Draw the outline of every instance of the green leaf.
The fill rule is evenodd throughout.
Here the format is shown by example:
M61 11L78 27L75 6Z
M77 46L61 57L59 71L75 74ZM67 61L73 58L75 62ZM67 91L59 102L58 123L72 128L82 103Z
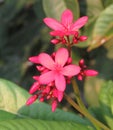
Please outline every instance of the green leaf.
M8 120L20 118L21 117L17 115L12 113L7 112L3 110L0 110L0 122L6 120L4 121Z
M15 84L9 81L2 79L0 79L0 109L8 111L8 112L17 113L18 109L19 110L24 104L25 106L26 100L29 96L29 94L27 93L28 92L19 87Z
M91 113L93 113L93 114L96 118L97 119L110 128L113 129L113 122L112 124L113 120L113 81L107 81L103 83L101 87L98 95L99 99L99 103L98 108L96 105L96 107L94 106L90 108ZM95 91L95 88L94 89Z
M30 119L15 119L17 120L12 120L0 122L0 129L3 130L16 130L16 129L20 130L18 129L23 130L45 130L49 129L47 130L64 130L62 129L69 130L79 130L77 129L86 130L95 130L91 127L86 125L78 124L77 124L73 122L65 122L49 121L36 120Z
M96 19L98 18L100 14L103 10L103 6L101 0L97 0L93 1L89 0L81 0L83 1L79 1L80 9L81 16L86 16L84 15L88 16L88 23L85 25L83 30L81 30L81 35L85 35L89 38L84 42L80 42L79 44L75 45L76 46L81 48L88 47L91 43L92 37L91 33L92 34Z
M95 21L95 20L100 14L103 10L103 6L101 0L97 0L93 1L89 0L81 0L83 1L79 1L80 5L81 16L82 15L87 15L89 17L88 24L89 24L94 21Z
M44 1L41 0L36 0L35 5L34 3L33 9L37 17L38 21L40 21L42 24L42 21L45 16L45 12L44 11L42 2Z
M89 38L85 41L83 42L79 42L81 43L74 45L81 48L88 47L90 44L92 39L92 35L90 34L92 34L95 23L96 20L87 24L86 25L85 27L84 25L84 29L85 30L81 31L81 35L84 35L88 37Z
M112 101L113 97L113 82L112 81L108 81L110 82L106 82L101 88L100 95L99 97L101 105L105 106L103 107L102 108L104 113L108 115L113 117L113 99Z
M113 4L112 4L106 8L100 15L97 20L95 24L94 29L92 33L92 40L90 46L88 50L91 50L100 46L110 39L112 36L113 38L113 31L111 29L113 26L113 21L112 23L113 19L113 10L112 12L113 8Z
M113 124L112 126L113 118L113 82L111 81L107 82L101 87L101 89L99 99L100 99L101 107L100 105L101 110L101 114L102 113L104 118L106 122L111 128L112 130L113 128Z
M99 73L99 75L95 77L87 77L85 81L85 92L86 98L88 102L91 106L98 106L99 104L98 99L98 95L101 87L103 83L107 81L108 80L109 80L113 79L113 75L112 70L113 72L113 66L112 68L113 64L113 39L110 39L110 40L106 42L103 46L97 49L92 52L90 52L91 59L89 59L89 68L97 70ZM90 94L91 93L93 94Z
M70 9L73 13L74 14L74 18L77 19L79 16L79 8L77 0L61 0L63 1L59 0L54 0L56 1L50 0L43 0L43 7L45 12L48 17L50 17L60 20L62 12L66 9Z
M24 115L25 117L29 117L33 118L37 119L36 118L44 120L48 120L63 121L73 121L77 123L80 123L90 125L89 121L88 121L83 118L82 118L75 114L70 112L66 112L59 109L58 109L53 113L51 110L51 106L48 105L44 103L34 103L34 104L28 107L29 106L23 106L20 110L19 108L18 112L20 115Z
M111 4L113 3L113 0L101 0L105 8Z

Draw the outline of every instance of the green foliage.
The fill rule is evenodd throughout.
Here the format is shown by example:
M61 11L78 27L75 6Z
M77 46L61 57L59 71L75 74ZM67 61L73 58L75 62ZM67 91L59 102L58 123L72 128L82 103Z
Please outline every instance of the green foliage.
M50 121L52 122L48 121L37 120L29 119L24 119L20 120L21 119L17 120L10 120L6 122L5 121L1 122L0 123L0 129L5 130L9 130L9 129L13 130L17 129L26 130L26 129L29 130L39 130L37 129L44 130L48 130L46 129L50 130L54 130L52 129L57 130L63 130L61 129L69 130L71 129L76 130L80 129L87 130L93 130L92 128L84 125L73 123L75 122L62 122Z
M92 109L91 107L92 111L96 117L97 118L105 124L108 125L112 130L113 128L113 123L112 125L113 119L113 99L112 101L113 97L113 82L111 81L107 81L109 82L105 82L102 86L99 94L99 106L96 108L93 107Z
M43 0L43 7L45 12L48 17L52 17L58 20L60 20L62 12L66 9L68 8L68 9L72 10L73 14L74 14L74 18L77 19L79 16L79 8L77 0L72 1L74 0L61 0L63 1L59 0L55 1L51 0L46 1L48 0Z
M113 4L112 4L106 8L100 15L97 19L95 23L94 28L92 34L92 40L90 44L89 50L99 46L103 44L107 41L113 37L113 30L112 32L113 25L113 21L112 23L113 19L113 11L112 13L113 8Z
M0 110L0 122L3 121L15 119L19 118L23 118L20 116L15 114L2 110Z

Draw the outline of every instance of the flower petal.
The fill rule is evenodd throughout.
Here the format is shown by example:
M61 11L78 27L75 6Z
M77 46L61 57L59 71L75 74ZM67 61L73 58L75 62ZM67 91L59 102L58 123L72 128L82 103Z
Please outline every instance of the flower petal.
M55 62L60 65L63 66L64 66L68 59L69 55L68 50L64 48L60 48L56 53L55 58Z
M58 73L55 77L55 84L56 88L60 91L64 91L66 87L66 81L63 75L59 74Z
M45 53L41 53L38 57L38 59L41 65L42 65L47 68L51 70L52 69L54 68L54 64L55 64L53 60L50 55L49 55Z
M62 31L56 30L57 31L52 31L51 30L50 35L55 36L60 36L61 37L65 35L66 34Z
M73 20L73 16L72 12L68 9L64 11L61 18L62 23L66 28L70 28L70 24L71 25Z
M38 57L39 56L32 56L34 57L30 57L29 60L30 61L34 63L40 64L38 63L40 63Z
M75 22L71 27L71 30L74 31L79 29L84 26L87 22L88 21L88 17L86 16L84 16L80 18L76 21Z
M59 102L61 102L62 101L64 92L57 90L57 97Z
M45 24L49 27L54 30L63 30L64 28L62 24L61 24L56 20L52 18L44 18L44 20L43 20Z
M84 70L85 75L88 76L97 76L98 74L98 72L94 70Z
M54 81L55 77L55 75L53 71L49 71L49 72L43 74L39 76L39 80L40 84L47 84L53 81Z
M62 74L66 76L72 76L77 75L80 71L80 67L76 65L69 65L65 66L62 70Z

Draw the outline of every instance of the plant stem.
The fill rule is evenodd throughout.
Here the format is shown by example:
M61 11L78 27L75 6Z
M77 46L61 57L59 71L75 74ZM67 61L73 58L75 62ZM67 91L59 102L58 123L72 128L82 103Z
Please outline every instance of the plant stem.
M86 115L86 114L79 106L76 102L74 102L65 92L64 96L66 100L67 100L70 105L71 105L79 112L83 115L87 117L89 119ZM96 125L93 123L96 129L99 130L101 129ZM107 129L106 128L106 130L107 130ZM109 130L109 129L108 128L108 130Z
M73 77L72 82L73 88L76 95L76 97L77 103L74 102L73 99L72 99L67 95L66 94L64 95L67 101L78 111L90 120L96 128L98 130L100 130L101 127L103 130L111 130L109 128L96 119L90 114L82 101L80 94L80 92L77 84L74 78Z

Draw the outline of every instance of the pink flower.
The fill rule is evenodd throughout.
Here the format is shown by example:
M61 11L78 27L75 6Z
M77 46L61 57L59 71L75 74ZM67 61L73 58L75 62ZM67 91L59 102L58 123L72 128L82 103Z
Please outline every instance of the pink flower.
M85 64L84 59L82 59L79 61L79 65L81 69L80 73L78 75L78 80L84 80L82 79L86 76L97 76L98 74L99 73L95 70L89 69L87 69L87 66Z
M43 70L40 76L38 78L38 82L39 80L40 84L44 84L44 85L48 84L52 82L54 82L56 87L58 90L63 92L65 90L66 86L66 78L68 78L68 79L73 76L77 75L80 71L80 67L76 65L69 63L70 58L69 55L68 50L64 48L60 48L54 55L54 58L51 56L45 53L42 53L37 56L33 57L32 56L29 60L35 63L38 63L42 65L42 67L44 67L46 71Z
M44 21L45 24L52 29L54 30L50 33L50 34L54 36L62 36L67 35L65 36L69 35L73 35L75 32L76 31L77 31L87 23L88 19L88 17L86 16L84 16L80 18L73 23L73 15L71 11L71 10L68 9L66 10L62 13L61 20L61 22L57 21L56 19L50 18L45 18Z

